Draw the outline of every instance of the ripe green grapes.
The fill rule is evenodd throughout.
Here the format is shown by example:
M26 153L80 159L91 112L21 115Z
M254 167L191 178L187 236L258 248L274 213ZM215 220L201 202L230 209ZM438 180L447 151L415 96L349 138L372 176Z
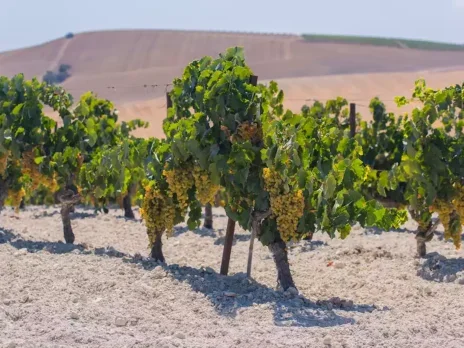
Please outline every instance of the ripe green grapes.
M299 219L303 216L305 205L304 196L302 190L291 190L287 193L282 193L282 186L284 182L280 174L275 171L268 168L263 168L263 175L265 182L265 189L269 192L272 214L276 219L278 229L281 236L284 241L288 241L293 239L297 240L297 230Z
M146 224L149 241L149 247L152 247L156 239L156 235L167 231L168 235L172 234L176 215L176 206L171 197L163 193L159 190L154 182L151 182L144 186L145 193L141 209L140 210L141 215Z
M207 171L203 170L198 166L195 166L193 170L193 174L196 190L197 198L202 205L210 204L214 204L216 193L219 191L220 187L219 185L213 184Z

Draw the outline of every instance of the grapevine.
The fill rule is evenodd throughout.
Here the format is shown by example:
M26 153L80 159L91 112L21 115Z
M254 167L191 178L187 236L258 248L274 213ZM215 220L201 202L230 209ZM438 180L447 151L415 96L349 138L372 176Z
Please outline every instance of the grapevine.
M358 221L365 225L393 227L405 221L405 213L384 208L374 200L369 200L358 192L365 179L365 167L359 157L362 147L349 137L349 133L337 118L346 118L346 100L338 99L328 104L327 108L318 108L295 114L283 108L283 93L274 81L267 86L261 85L255 86L250 83L252 72L245 62L243 48L235 47L228 50L215 59L207 57L194 61L187 66L182 77L174 80L170 96L173 102L163 126L167 141L172 144L172 160L175 166L165 172L170 189L175 193L180 201L185 201L190 186L187 173L178 174L173 171L179 168L185 169L184 163L200 163L202 168L208 168L212 182L224 188L227 201L225 208L227 215L248 230L252 229L262 243L270 248L275 255L280 284L285 288L294 286L288 266L284 242L290 239L299 240L319 229L334 237L338 231L343 239L351 230L351 223ZM336 119L330 117L334 113Z

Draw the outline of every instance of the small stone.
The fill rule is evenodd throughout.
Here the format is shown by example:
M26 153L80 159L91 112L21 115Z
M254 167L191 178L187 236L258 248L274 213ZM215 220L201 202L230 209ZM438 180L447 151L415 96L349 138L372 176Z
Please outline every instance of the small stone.
M133 319L130 321L130 325L132 326L136 326L138 323L138 319Z
M346 300L348 301L344 301L343 304L343 308L347 308L348 309L353 308L354 304L352 300Z
M225 293L224 291L224 296L229 297L236 297L236 293L228 291L226 291Z
M4 299L3 302L4 305L8 306L13 303L13 301L9 299Z
M166 277L166 272L160 267L156 267L152 272L152 277L155 279L161 279Z
M453 282L457 279L456 275L452 274L450 275L446 275L444 278L444 282L449 283Z
M43 250L49 253L53 253L54 249L55 248L51 245L47 245Z
M428 287L427 287L425 288L424 289L424 293L429 296L432 294L432 290Z
M10 342L10 343L6 345L6 348L16 348L17 346L18 345L14 342Z
M345 264L341 262L336 262L334 265L335 268L337 269L341 269L345 268Z
M16 257L27 255L28 252L26 248L21 248L23 249L19 249L16 253L15 251L14 255Z
M186 337L184 334L179 332L180 333L176 333L175 337L179 339L185 339Z
M70 318L74 320L80 319L79 318L79 317L77 313L73 312L71 313L70 314Z
M291 295L296 296L300 293L299 292L295 287L289 287L287 290L287 292Z
M210 267L206 267L205 270L205 272L210 274L214 274L216 272Z
M438 254L434 256L433 259L433 260L438 261L445 261L446 259L446 257L444 255Z
M464 285L464 277L460 277L457 281L458 284L463 285Z
M332 340L330 336L326 336L323 341L323 344L327 346L331 346Z
M123 327L127 325L127 320L125 318L117 317L115 321L115 325L118 327Z
M24 304L28 302L30 299L28 295L23 296L20 300L20 303Z

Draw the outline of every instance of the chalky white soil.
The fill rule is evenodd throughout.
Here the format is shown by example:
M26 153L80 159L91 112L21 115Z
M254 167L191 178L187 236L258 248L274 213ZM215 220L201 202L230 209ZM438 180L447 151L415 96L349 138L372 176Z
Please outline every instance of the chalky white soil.
M119 210L113 210L107 215L95 215L92 210L77 209L72 221L76 239L76 247L64 245L59 210L55 208L31 207L17 215L9 208L0 214L0 347L158 347L261 347L421 347L464 348L464 252L455 250L452 244L442 240L440 227L432 243L428 243L429 258L425 260L415 260L414 222L407 223L401 231L382 233L356 228L345 241L331 240L326 235L316 234L314 240L289 246L291 266L300 295L296 296L275 290L276 271L268 250L256 242L252 281L244 277L250 233L237 229L229 277L218 276L227 219L221 209L215 209L215 230L188 231L182 226L177 228L175 236L163 242L168 265L158 265L145 260L148 253L144 227L140 220L126 221Z

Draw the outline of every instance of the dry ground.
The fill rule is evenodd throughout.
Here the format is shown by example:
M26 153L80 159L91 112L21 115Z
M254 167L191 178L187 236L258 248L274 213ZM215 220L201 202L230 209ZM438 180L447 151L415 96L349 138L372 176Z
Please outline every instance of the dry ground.
M252 281L244 276L249 234L239 229L236 233L236 243L233 249L230 277L218 276L226 221L223 209L215 209L215 230L188 231L184 226L177 226L174 237L163 241L168 265L159 265L147 261L147 240L141 220L129 221L121 218L122 211L112 209L108 215L94 215L92 210L77 209L72 221L77 238L75 247L62 244L60 215L57 208L31 207L17 216L10 210L1 212L0 249L0 347L202 347L395 347L464 348L464 308L462 301L464 290L464 254L442 239L441 228L428 246L430 256L425 260L414 259L415 241L411 231L416 228L413 222L407 223L402 230L383 233L355 228L347 240L331 240L324 235L316 234L314 241L289 245L290 261L300 296L293 296L275 290L275 269L269 252L258 242L255 250Z

